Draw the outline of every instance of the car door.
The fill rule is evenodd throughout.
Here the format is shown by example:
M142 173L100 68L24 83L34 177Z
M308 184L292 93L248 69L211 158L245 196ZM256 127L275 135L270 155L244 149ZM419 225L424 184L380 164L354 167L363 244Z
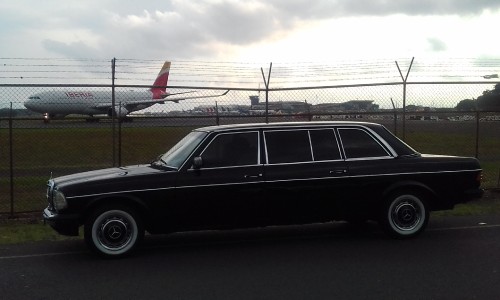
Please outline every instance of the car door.
M186 211L182 212L183 218L180 222L188 226L208 228L254 226L259 224L259 204L264 201L262 184L263 174L263 167L260 161L260 140L258 131L246 131L244 132L232 132L215 134L207 146L200 150L196 156L197 163L179 174L177 186L177 192L178 200Z
M342 198L344 191L342 187L344 178L348 172L345 162L342 158L334 128L317 128L315 129L307 129L265 130L264 135L266 153L265 178L268 217L278 224L285 224L331 220L336 213L336 199Z
M394 157L391 152L375 134L366 128L358 127L339 127L338 132L349 173L348 189L351 191L343 204L351 211L357 211L357 215L374 215L377 203L376 200L381 198L385 188L390 185L390 182L397 179L397 175L389 175L396 170Z

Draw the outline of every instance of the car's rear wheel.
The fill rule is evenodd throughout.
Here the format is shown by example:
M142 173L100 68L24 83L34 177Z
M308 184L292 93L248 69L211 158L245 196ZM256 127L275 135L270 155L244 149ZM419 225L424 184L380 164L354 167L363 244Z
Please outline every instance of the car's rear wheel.
M421 233L426 228L429 217L429 212L426 203L422 196L417 193L398 193L388 198L381 213L381 225L390 236L397 238L407 238L414 237Z
M101 255L109 257L118 257L131 253L144 236L144 229L140 217L131 209L127 207L117 206L103 207L93 212L87 219L84 226L84 235L87 245L95 252Z

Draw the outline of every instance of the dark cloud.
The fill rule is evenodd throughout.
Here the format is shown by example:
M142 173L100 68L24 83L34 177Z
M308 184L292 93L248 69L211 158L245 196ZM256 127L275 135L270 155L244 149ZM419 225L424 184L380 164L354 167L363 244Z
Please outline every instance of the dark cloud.
M369 0L365 1L347 0L299 0L231 1L224 0L215 2L206 1L184 2L186 1L173 2L172 9L182 15L186 25L200 31L202 36L209 40L214 40L239 45L256 43L268 39L277 33L285 34L295 28L300 22L313 20L317 21L334 18L361 16L384 16L398 14L411 15L470 15L479 14L488 9L495 10L500 9L500 1L496 0L403 0L394 1L382 0ZM195 35L198 39L200 35Z
M214 1L205 0L197 1L154 1L126 3L121 1L114 0L106 3L105 7L97 10L83 9L76 14L74 28L84 28L101 38L98 46L88 46L84 40L71 43L64 43L46 39L43 44L46 49L60 54L91 57L102 56L138 57L145 58L169 55L179 58L192 58L198 56L212 56L219 51L216 45L224 44L242 46L253 44L268 40L277 35L284 36L304 21L318 21L335 18L362 16L385 16L397 14L410 15L477 15L488 9L493 10L500 10L500 0L400 0L396 1L380 0L369 0L363 1L345 0L250 0L232 1L228 0ZM442 51L446 49L446 45L438 39L427 40L433 51Z

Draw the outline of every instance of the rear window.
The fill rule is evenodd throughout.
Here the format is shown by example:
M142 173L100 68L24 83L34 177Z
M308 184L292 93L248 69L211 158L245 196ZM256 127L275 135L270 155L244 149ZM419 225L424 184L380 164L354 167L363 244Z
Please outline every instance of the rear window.
M362 158L381 157L390 156L388 152L368 133L362 129L352 128L340 128L339 132L346 158L348 159L357 158Z
M298 130L283 130L269 131L265 132L265 139L268 162L269 164L290 163L337 160L341 159L340 148L335 133L334 129L313 129L309 130L303 129Z

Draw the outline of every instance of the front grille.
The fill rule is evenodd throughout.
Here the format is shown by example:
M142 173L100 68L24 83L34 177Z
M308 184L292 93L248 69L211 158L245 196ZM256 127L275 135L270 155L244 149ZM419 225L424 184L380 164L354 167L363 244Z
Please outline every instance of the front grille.
M46 195L47 201L49 205L50 210L51 209L55 206L53 206L54 186L54 182L53 180L49 180L47 184L47 190Z

